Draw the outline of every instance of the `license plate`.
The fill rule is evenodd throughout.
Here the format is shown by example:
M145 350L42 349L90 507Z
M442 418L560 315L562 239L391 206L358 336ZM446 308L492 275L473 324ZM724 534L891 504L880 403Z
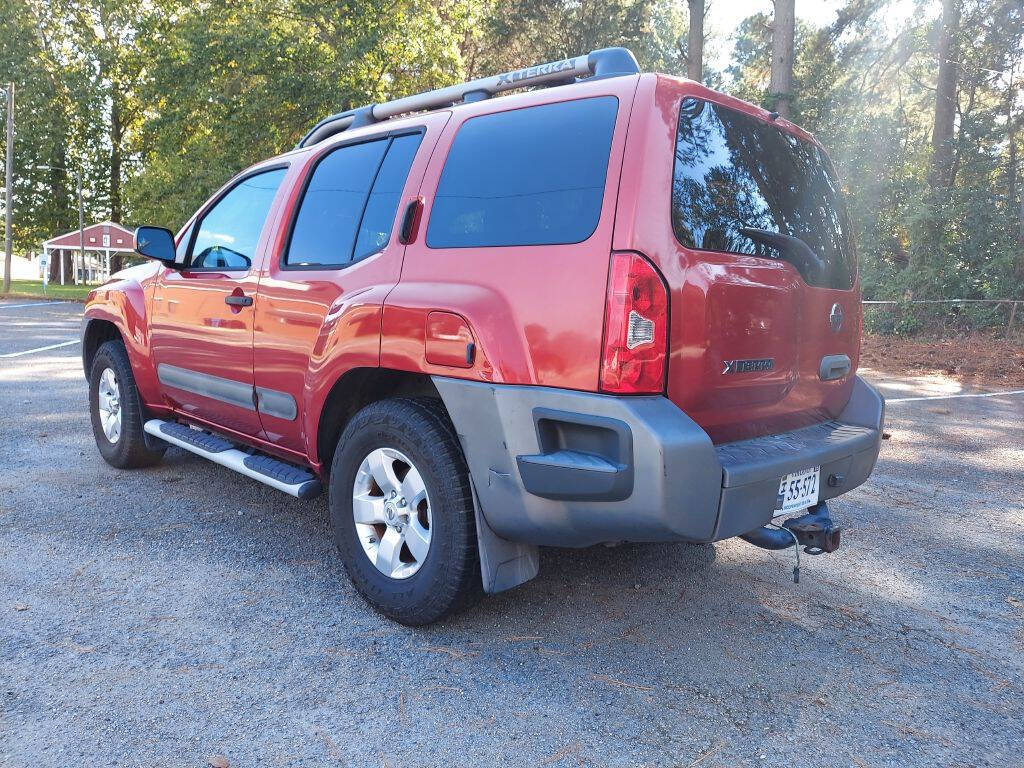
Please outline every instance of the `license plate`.
M779 488L774 516L778 516L806 508L814 505L818 502L820 473L820 467L814 467L808 469L789 474L781 480Z

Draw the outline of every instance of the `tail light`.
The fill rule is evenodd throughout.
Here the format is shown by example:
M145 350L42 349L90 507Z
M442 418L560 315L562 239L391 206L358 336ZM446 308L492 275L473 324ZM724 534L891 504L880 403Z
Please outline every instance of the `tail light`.
M608 283L600 380L600 390L608 392L638 394L661 393L664 389L667 360L668 298L666 287L659 273L644 257L634 253L613 253Z

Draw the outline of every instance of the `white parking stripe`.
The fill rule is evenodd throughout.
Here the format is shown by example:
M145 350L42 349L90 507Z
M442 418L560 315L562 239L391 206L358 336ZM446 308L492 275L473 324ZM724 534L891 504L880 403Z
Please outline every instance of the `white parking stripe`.
M1024 394L1024 389L1008 391L981 393L974 393L943 395L928 396L886 399L886 404L894 404L898 403L963 398L984 398Z
M16 304L0 304L0 309L19 308L55 305L63 305L69 302L57 301L47 301L45 302L40 302Z
M0 359L5 358L12 358L35 353L64 347L72 345L79 344L80 340L74 340L45 346L33 349L16 352L12 353L0 354Z

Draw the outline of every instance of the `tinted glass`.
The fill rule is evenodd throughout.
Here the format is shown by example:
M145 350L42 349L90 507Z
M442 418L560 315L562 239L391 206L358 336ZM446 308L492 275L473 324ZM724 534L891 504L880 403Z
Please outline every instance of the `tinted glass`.
M421 134L413 134L394 138L381 165L367 201L362 219L354 252L353 260L359 260L379 251L388 243L392 231L399 202L412 163L421 140Z
M235 186L214 205L201 221L192 249L191 268L248 269L251 265L263 226L276 193L284 177L286 169L277 169L251 176Z
M672 197L672 223L677 239L686 247L743 254L770 255L771 247L743 235L740 228L754 228L794 236L805 242L825 263L824 286L850 289L856 268L850 226L838 183L827 158L817 146L782 132L779 128L734 110L689 97L681 103L677 136Z
M370 189L389 143L388 138L369 142L341 147L323 158L316 167L305 192L293 229L286 261L288 265L311 266L341 266L351 261L359 224Z
M460 127L446 160L433 205L426 241L429 247L474 247L576 243L587 239L596 228L600 214L618 101L613 97L599 97L513 110L469 119Z

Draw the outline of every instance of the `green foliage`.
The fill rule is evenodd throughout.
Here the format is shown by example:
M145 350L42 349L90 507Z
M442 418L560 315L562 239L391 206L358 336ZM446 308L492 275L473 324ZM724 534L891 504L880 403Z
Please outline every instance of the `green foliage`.
M469 75L475 76L575 55L602 47L627 46L634 52L643 68L679 74L686 69L682 53L685 47L686 23L681 1L664 0L491 0L483 19L483 34L477 39Z
M178 225L230 176L252 163L290 148L318 118L352 107L454 82L461 76L460 43L473 19L466 4L429 3L418 0L385 4L366 2L335 4L265 0L238 0L226 5L182 6L165 9L151 36L144 43L153 63L142 94L147 117L139 146L146 166L129 184L128 193L133 213L142 220Z
M932 298L1024 298L1024 240L1022 236L1019 171L1021 107L1019 82L1024 73L1024 16L1020 4L1011 0L962 0L963 17L959 30L961 56L952 187L932 188L929 183L938 9L925 2L906 27L892 32L886 25L886 0L850 0L832 27L816 30L797 24L794 73L794 121L814 133L829 151L842 177L857 240L864 296L881 299ZM739 96L768 106L771 18L761 14L747 18L735 33L733 62L728 73ZM894 311L870 310L866 321L893 333L943 325L1005 323L1005 311L972 307L953 312L946 306L907 307Z
M17 129L14 151L15 206L14 239L18 249L36 245L56 232L67 231L77 219L69 188L67 140L76 112L71 89L82 82L82 70L72 62L58 64L44 28L37 21L37 9L20 0L0 0L0 83L14 81ZM0 154L6 151L6 134L0 127Z
M87 218L178 226L229 177L252 163L289 149L315 121L333 112L511 68L618 44L632 47L644 69L680 74L685 70L686 4L675 0L350 0L337 3L301 0L0 0L0 81L15 80L18 97L16 248L29 249L78 222L71 171L83 168ZM833 25L818 29L797 21L794 51L794 121L813 132L830 152L843 181L856 234L864 293L873 298L942 297L1024 297L1024 230L1021 223L1024 149L1024 11L1019 0L962 0L952 185L935 189L929 182L939 8L936 0L920 0L912 17L896 29L889 19L895 0L845 0ZM705 64L706 80L748 100L769 105L772 18L755 13L730 34L730 65L720 72ZM906 308L882 321L891 331L909 330L935 321L928 311ZM971 310L971 322L986 323L986 315ZM714 25L716 6L711 2L707 19Z

